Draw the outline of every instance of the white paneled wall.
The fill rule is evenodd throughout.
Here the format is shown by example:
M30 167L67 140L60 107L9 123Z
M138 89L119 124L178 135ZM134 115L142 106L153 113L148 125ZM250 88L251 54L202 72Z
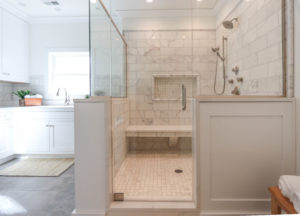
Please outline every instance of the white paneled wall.
M294 111L295 105L293 99L283 99L279 98L269 99L230 98L224 99L202 99L200 97L196 104L196 128L198 164L197 171L199 176L198 183L200 187L199 194L201 211L212 215L217 212L224 214L228 212L242 214L246 212L250 214L266 213L270 211L270 195L267 189L270 186L276 185L280 175L294 175L296 169L295 146L295 120Z

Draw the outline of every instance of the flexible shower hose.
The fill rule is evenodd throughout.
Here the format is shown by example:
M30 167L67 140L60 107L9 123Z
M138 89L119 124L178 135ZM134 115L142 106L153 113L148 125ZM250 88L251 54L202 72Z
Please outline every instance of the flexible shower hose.
M221 61L223 62L223 88L221 92L219 94L217 91L217 82L218 66L218 57L217 55L216 68L215 76L214 85L214 91L216 95L223 95L225 91L225 87L226 83L225 78L225 61Z

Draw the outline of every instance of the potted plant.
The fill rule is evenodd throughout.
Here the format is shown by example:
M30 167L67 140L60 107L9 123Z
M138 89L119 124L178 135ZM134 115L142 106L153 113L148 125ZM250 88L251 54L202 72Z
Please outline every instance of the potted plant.
M25 106L25 102L24 99L26 95L30 95L33 93L29 90L20 90L16 92L11 93L19 97L19 106Z

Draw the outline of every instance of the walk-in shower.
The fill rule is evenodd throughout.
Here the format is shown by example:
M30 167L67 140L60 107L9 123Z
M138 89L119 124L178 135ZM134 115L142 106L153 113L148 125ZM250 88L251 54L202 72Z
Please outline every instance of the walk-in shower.
M194 0L173 0L147 2L142 0L123 0L98 1L90 3L91 57L91 76L92 96L112 96L111 113L111 132L112 192L126 201L153 201L194 202L197 198L197 174L196 159L198 151L193 138L193 122L195 118L193 111L193 99L198 96L224 95L269 92L280 92L279 76L282 62L279 53L270 61L267 56L273 50L280 50L280 37L265 44L272 29L262 29L263 25L254 25L254 21L249 23L250 12L254 12L259 0L249 1L203 1L198 3ZM216 17L211 15L203 19L203 8L214 15L216 10L223 10ZM243 28L253 28L258 35L248 35ZM239 9L232 8L232 13L224 9L224 6L234 6ZM251 6L252 10L247 13L242 13ZM271 79L268 75L276 71ZM274 25L274 31L281 28ZM273 5L277 1L268 2ZM280 14L274 12L274 17Z

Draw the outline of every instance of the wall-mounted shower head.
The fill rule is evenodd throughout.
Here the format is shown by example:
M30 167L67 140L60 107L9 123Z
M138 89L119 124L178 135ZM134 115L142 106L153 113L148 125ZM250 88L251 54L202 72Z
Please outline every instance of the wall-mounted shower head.
M222 22L223 26L227 29L233 29L234 25L233 23L234 21L238 22L238 18L234 18L231 20L226 20Z

